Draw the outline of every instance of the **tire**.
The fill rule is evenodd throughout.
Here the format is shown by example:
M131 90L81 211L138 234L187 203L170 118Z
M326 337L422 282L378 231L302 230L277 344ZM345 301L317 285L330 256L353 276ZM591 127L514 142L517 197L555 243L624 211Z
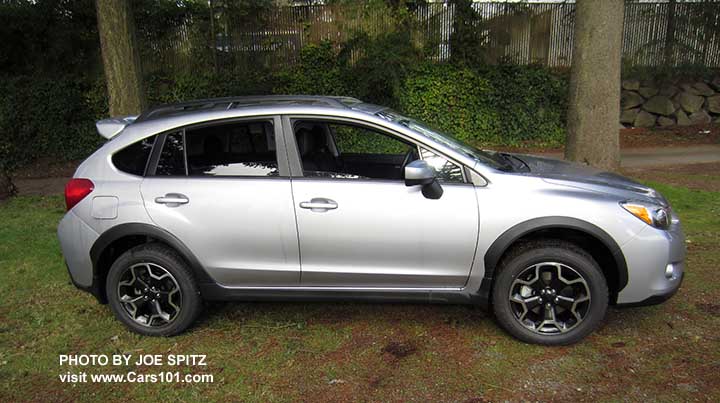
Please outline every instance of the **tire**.
M556 240L547 240L521 244L512 250L500 262L492 293L493 311L500 326L513 336L527 343L546 345L568 345L578 342L598 328L604 318L608 304L608 289L606 280L597 262L586 252L572 243Z
M196 284L190 269L181 257L171 249L163 245L150 243L137 246L122 254L112 265L106 279L106 292L110 307L116 317L129 329L137 333L150 336L172 336L181 333L194 323L202 309L202 301Z

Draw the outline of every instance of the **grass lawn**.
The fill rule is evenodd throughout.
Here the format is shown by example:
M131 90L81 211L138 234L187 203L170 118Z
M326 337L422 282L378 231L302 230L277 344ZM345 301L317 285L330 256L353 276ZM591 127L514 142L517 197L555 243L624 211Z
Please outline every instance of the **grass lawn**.
M549 348L522 344L503 333L488 315L473 307L445 305L328 303L248 303L208 305L200 323L185 334L174 338L148 338L132 334L113 318L110 310L70 284L56 240L56 225L64 211L61 197L20 197L0 204L0 402L23 401L86 401L105 400L293 402L298 401L422 401L474 402L516 400L601 401L720 401L720 193L649 182L668 197L683 220L689 241L686 280L678 294L665 305L628 309L610 309L604 327L581 343L571 347ZM58 354L121 354L207 354L208 367L61 367ZM214 382L201 384L163 383L60 383L59 375L83 370L89 373L109 373L173 371L214 374Z

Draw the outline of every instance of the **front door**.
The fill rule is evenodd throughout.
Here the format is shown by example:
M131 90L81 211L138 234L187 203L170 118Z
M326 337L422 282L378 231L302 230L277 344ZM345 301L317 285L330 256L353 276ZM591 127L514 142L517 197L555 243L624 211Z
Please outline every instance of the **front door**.
M306 286L408 288L461 287L466 283L474 257L478 233L478 207L474 187L463 179L462 168L446 160L445 175L441 175L444 193L440 199L432 200L424 197L419 186L407 187L403 182L402 165L429 153L391 133L357 123L327 120L297 120L287 121L292 127L303 175L293 178L293 197L295 202L301 257L301 285ZM437 155L430 153L436 160L432 164L438 167Z
M286 154L281 142L276 142L279 119L270 118L205 124L199 127L191 127L160 136L164 141L161 151L141 186L145 207L154 222L174 235L192 251L214 280L223 285L233 287L256 286L298 286L300 278L298 242Z

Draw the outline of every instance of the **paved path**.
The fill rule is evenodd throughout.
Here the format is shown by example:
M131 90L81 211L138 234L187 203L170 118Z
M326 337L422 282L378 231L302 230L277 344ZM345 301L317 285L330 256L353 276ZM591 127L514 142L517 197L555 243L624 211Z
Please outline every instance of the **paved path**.
M715 163L720 162L720 145L696 145L698 146L676 147L648 148L625 149L621 151L621 166L627 168L633 168L657 166L682 165L704 163ZM552 158L563 159L562 153L539 153L538 155Z
M682 165L702 163L715 163L720 162L720 145L697 145L699 146L677 147L649 148L628 149L622 150L622 167L629 168L637 168L657 166L663 166ZM21 195L39 195L62 194L64 190L64 185L70 178L41 178L39 179L16 179L16 184ZM542 153L537 155L561 159L563 157L561 153Z

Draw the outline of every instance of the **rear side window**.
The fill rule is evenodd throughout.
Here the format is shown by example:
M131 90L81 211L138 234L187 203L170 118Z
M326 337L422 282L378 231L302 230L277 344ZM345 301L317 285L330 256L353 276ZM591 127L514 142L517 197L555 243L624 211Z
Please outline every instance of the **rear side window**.
M112 158L112 162L115 167L121 171L134 175L143 176L150 155L157 136L153 136L132 144L113 154Z
M168 134L156 170L156 175L182 176L186 175L195 176L279 176L274 129L271 121L243 121L187 129L183 132Z

